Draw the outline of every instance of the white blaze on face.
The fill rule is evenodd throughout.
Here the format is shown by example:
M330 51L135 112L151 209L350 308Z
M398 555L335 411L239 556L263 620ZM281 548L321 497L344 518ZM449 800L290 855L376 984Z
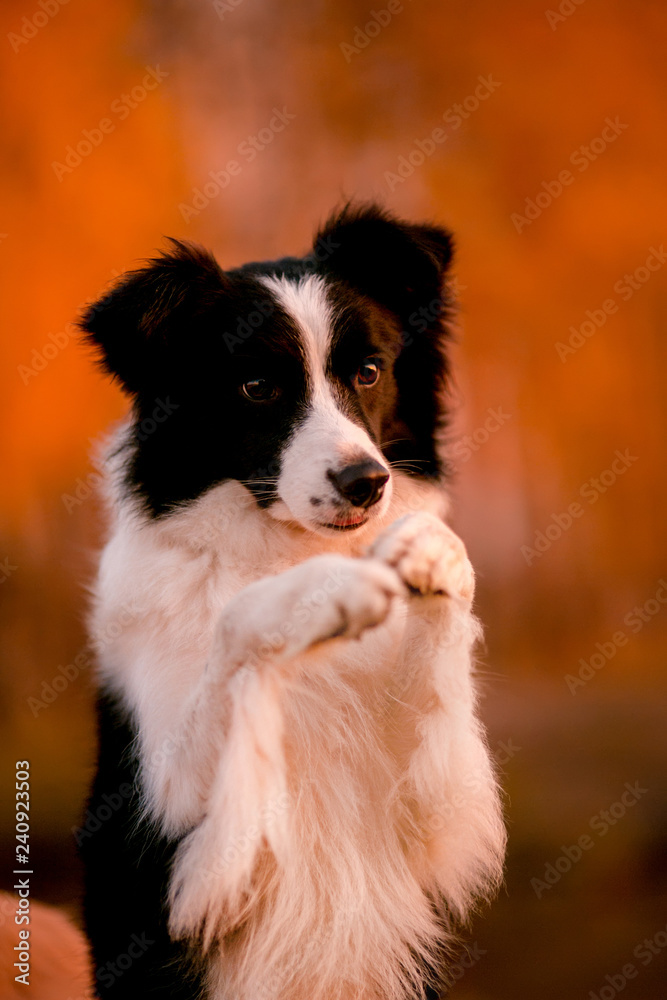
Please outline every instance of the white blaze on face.
M261 279L296 325L303 345L310 387L307 415L296 428L282 454L277 490L281 500L270 508L273 516L280 520L296 520L311 529L326 524L341 514L343 508L352 509L337 492L329 477L330 472L338 473L347 466L373 459L389 470L385 459L364 428L347 417L337 403L326 370L331 341L334 312L326 294L326 284L320 276L308 276L297 281L268 277ZM383 515L389 503L391 492L391 479L387 482L382 498L367 511L371 518Z

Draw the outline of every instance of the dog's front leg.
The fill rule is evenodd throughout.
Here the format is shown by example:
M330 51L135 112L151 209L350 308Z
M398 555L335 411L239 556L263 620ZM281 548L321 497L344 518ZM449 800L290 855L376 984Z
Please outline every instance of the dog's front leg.
M206 669L185 716L186 747L202 749L215 764L209 792L199 791L206 801L202 818L180 845L172 881L170 927L174 936L187 935L202 930L208 936L241 920L253 891L252 877L259 852L267 847L278 865L288 845L290 812L282 740L282 691L292 675L315 657L322 643L354 639L386 618L393 598L406 592L395 570L379 560L327 555L316 557L278 575L249 585L230 601L218 620Z
M383 532L370 551L396 570L410 591L403 658L396 675L395 690L388 692L391 731L400 735L396 750L404 777L405 797L418 830L432 876L454 913L464 917L474 897L494 888L501 873L505 839L499 796L482 729L476 714L473 647L481 632L472 610L474 574L463 543L449 527L432 515L421 512L404 516Z

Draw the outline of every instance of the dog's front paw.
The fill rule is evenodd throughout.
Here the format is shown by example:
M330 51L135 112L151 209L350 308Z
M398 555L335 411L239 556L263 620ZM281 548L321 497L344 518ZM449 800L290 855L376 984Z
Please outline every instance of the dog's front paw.
M394 598L405 595L405 589L399 575L383 562L371 559L358 560L321 556L322 567L313 560L317 570L313 578L314 591L305 595L301 602L311 613L302 612L302 630L298 640L304 648L334 638L357 639L368 629L380 624L386 619ZM314 602L322 590L321 567L328 569L325 583L327 600ZM331 586L327 586L327 581L337 581ZM330 562L333 569L328 568Z
M474 593L474 573L463 543L451 529L436 517L425 512L417 512L403 516L391 525L376 539L369 552L370 556L382 560L395 569L404 582L413 592L425 595L445 595L471 601Z
M219 620L211 656L212 661L226 664L227 674L245 665L263 661L284 662L325 641L339 638L356 639L366 630L380 624L386 619L395 598L406 596L406 588L398 573L384 561L373 559L355 559L337 555L320 555L278 575L255 582L242 590L225 608Z

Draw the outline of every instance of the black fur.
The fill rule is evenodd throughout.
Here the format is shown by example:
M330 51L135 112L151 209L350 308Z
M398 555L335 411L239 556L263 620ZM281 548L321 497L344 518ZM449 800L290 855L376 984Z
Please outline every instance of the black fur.
M152 826L142 817L137 780L136 734L126 714L111 696L101 693L98 702L99 749L98 768L88 803L85 822L76 834L85 868L85 923L92 950L95 983L99 998L106 1000L168 1000L195 1000L202 995L203 979L181 943L172 942L168 935L165 902L169 871L176 844L160 837Z

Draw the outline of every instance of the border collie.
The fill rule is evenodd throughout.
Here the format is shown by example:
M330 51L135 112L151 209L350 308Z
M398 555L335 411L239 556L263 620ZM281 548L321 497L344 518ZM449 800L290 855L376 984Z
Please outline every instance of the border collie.
M82 842L86 874L86 917L100 997L229 1000L397 1000L439 996L455 929L500 883L505 841L499 794L477 713L472 651L480 629L471 611L474 575L463 544L446 524L444 438L450 296L447 283L453 241L441 227L405 224L374 205L356 205L329 218L307 256L222 270L207 250L174 239L168 252L126 276L83 317L81 324L103 365L131 397L131 417L116 431L105 462L113 523L96 582L91 632L99 661L100 757L89 809L100 820Z

